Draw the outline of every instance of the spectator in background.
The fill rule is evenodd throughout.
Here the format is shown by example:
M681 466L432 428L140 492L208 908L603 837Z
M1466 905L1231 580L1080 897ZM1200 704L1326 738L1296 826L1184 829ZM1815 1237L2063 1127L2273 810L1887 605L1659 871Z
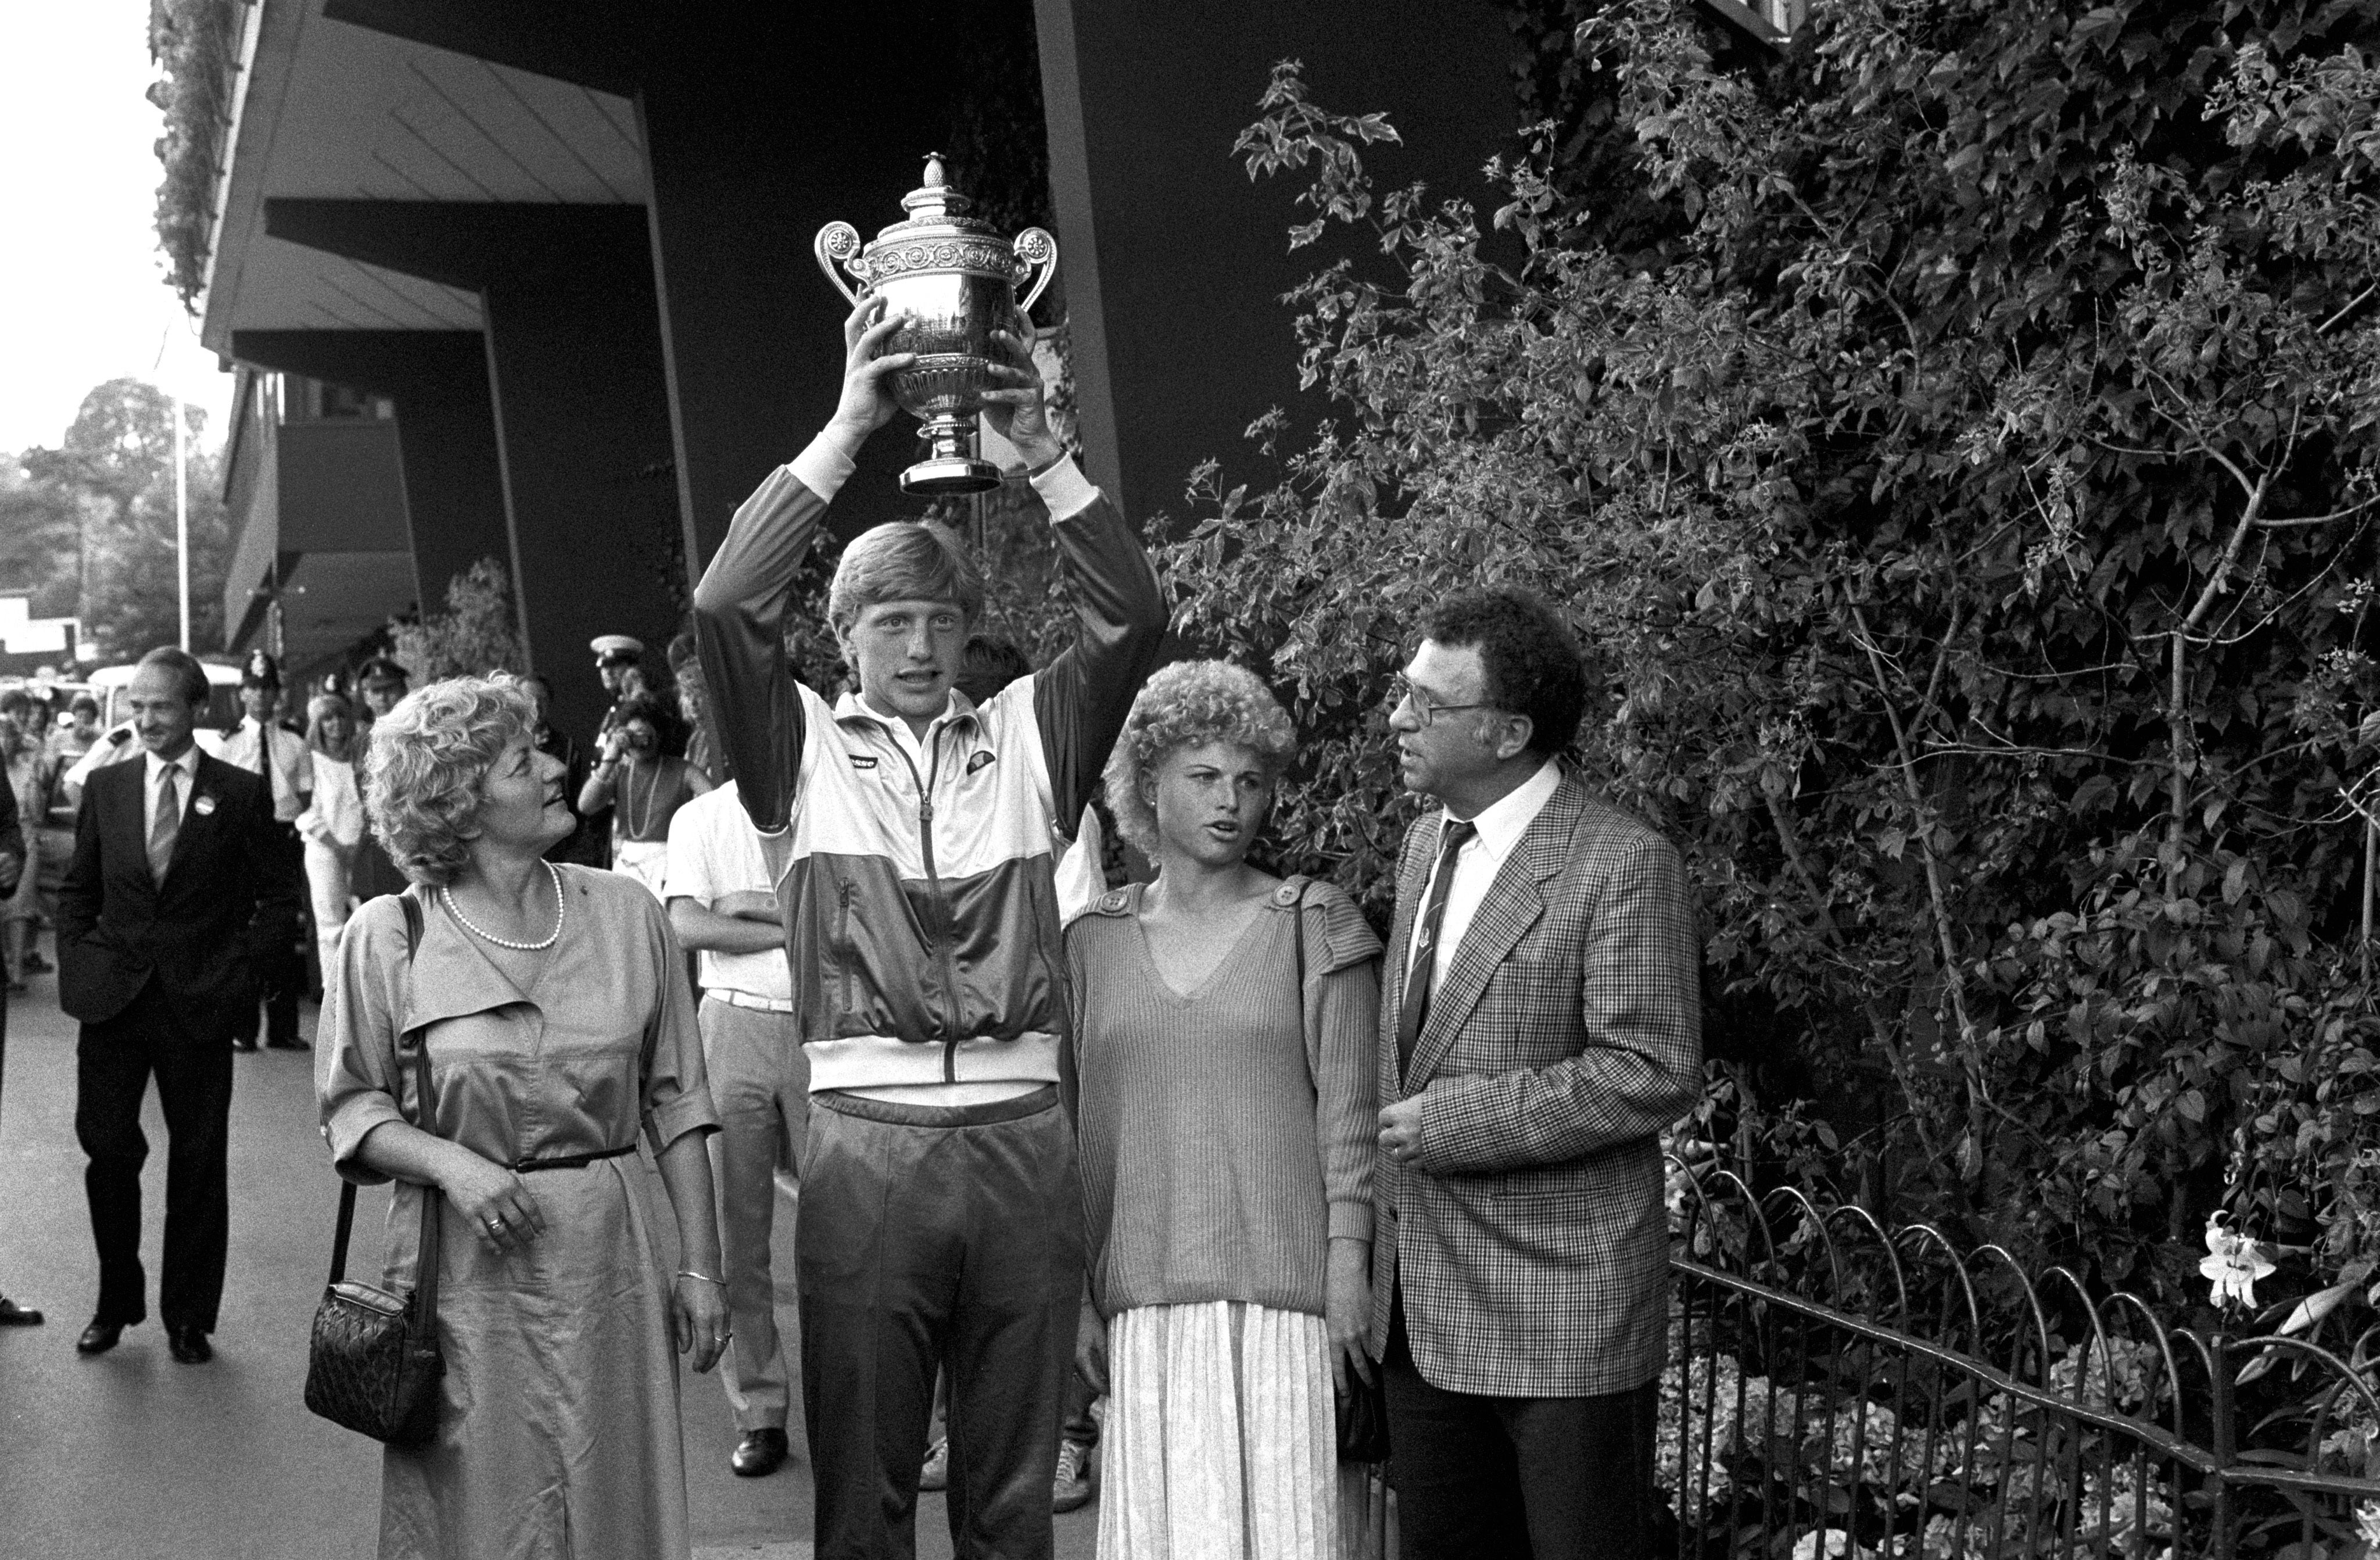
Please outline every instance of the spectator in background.
M12 875L12 887L0 907L0 956L9 991L20 993L27 989L27 974L50 969L32 945L39 916L40 833L22 827L21 821L44 819L58 774L42 727L43 708L21 687L0 694L0 763L4 763L21 836L15 847L21 870Z
M597 762L578 795L578 810L587 815L610 809L613 816L612 859L613 869L638 879L661 900L665 891L669 824L681 805L712 789L709 780L667 750L679 744L680 725L665 706L649 694L633 693L614 707L613 723Z
M218 756L227 763L262 776L270 788L275 823L274 838L286 858L281 868L294 878L304 869L298 820L310 805L314 782L311 753L305 739L277 720L282 687L278 663L267 652L259 649L244 664L239 692L244 718L223 741ZM295 916L268 954L259 959L255 971L263 1005L266 1044L278 1049L305 1049L298 1032L298 1004L305 983L298 920ZM252 1005L234 1026L234 1045L242 1052L257 1049L258 1015Z
M53 755L63 769L79 762L99 738L99 705L90 693L78 693L68 702L66 721L56 727L51 738Z
M368 736L372 722L390 712L409 689L410 675L403 664L384 654L370 658L357 670L356 685L363 707L358 713L358 742Z
M609 838L577 810L578 798L592 766L585 750L551 718L552 689L541 676L523 678L522 687L533 702L536 717L531 742L538 751L562 762L565 772L565 794L574 815L573 833L546 852L549 859L601 868L609 865Z
M336 967L336 949L352 904L352 867L364 830L364 818L354 766L356 725L352 704L342 695L322 693L310 701L307 743L311 755L314 785L310 804L295 822L301 836L321 969L327 983Z
M1378 940L1349 896L1330 884L1274 877L1246 861L1296 743L1288 715L1244 668L1209 661L1175 664L1154 674L1135 702L1106 766L1105 795L1119 829L1159 862L1157 881L1113 890L1067 930L1085 1199L1098 1310L1107 1318L1111 1391L1099 1551L1108 1560L1195 1554L1223 1560L1337 1560L1342 1509L1360 1531L1365 1474L1338 1467L1334 1394L1372 1377L1364 1345L1369 1298Z
M373 722L390 712L408 691L409 675L401 664L383 654L368 659L357 671L356 681L360 705L357 712L356 752L359 759L365 751ZM351 868L351 888L360 901L403 891L407 880L369 830L358 847Z
M740 1438L730 1465L739 1477L762 1477L781 1467L788 1454L789 1381L775 1316L771 1252L775 1208L774 1169L782 1162L799 1169L807 1128L809 1070L795 1005L779 907L759 836L731 782L680 807L669 828L666 904L681 945L699 953L700 1025L709 1081L721 1128L710 1142L734 1341L722 1375Z
M689 631L674 638L667 653L675 684L678 712L687 731L684 755L687 762L716 787L727 781L723 755L714 739L710 725L707 694L695 636Z

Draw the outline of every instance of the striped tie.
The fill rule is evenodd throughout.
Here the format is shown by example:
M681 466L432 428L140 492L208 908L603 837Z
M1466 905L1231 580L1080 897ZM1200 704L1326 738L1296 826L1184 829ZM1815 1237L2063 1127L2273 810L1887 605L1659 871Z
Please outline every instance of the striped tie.
M176 780L178 766L168 764L160 773L155 817L149 834L148 854L154 882L162 885L170 863L178 832L180 808Z
M1469 822L1449 819L1442 824L1431 885L1420 920L1398 1027L1398 1049L1401 1072L1409 1067L1432 994L1439 930L1443 920L1456 857L1463 843L1476 834L1475 826Z

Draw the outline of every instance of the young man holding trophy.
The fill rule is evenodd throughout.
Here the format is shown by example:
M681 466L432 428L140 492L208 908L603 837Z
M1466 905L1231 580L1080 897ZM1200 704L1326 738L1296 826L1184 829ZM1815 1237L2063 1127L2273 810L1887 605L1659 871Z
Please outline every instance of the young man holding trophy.
M1073 1351L1085 1251L1072 1128L1058 1093L1068 1015L1050 847L1052 819L1077 819L1158 648L1168 616L1155 573L1132 530L1080 472L1050 432L1021 311L988 335L980 396L986 420L1025 460L1074 587L1080 627L1073 648L978 707L953 688L984 583L954 537L918 522L883 524L848 544L830 591L831 623L859 686L832 703L795 681L782 650L790 584L861 444L892 416L895 381L921 354L889 349L912 319L870 292L846 321L843 397L824 431L745 502L696 593L696 623L718 731L775 880L813 1090L797 1244L806 1425L816 1476L816 1551L822 1560L914 1554L914 1503L939 1363L949 1368L950 1522L959 1555L1048 1556L1061 1388Z

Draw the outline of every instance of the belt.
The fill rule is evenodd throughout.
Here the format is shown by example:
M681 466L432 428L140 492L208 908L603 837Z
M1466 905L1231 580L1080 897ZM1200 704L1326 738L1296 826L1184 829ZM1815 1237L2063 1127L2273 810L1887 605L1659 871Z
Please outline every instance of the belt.
M705 988L704 995L730 1005L779 1014L793 1014L796 1005L790 1000L750 994L730 988Z
M538 1159L527 1158L516 1159L509 1167L516 1173L531 1173L583 1167L595 1163L634 1153L636 1146L633 1142L625 1147L577 1154Z

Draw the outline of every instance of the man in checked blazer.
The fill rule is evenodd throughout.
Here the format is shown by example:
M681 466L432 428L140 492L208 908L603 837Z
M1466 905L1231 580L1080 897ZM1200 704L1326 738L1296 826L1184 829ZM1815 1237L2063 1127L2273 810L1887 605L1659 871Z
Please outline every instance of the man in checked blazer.
M139 1120L152 1074L169 1135L160 1309L172 1358L191 1364L210 1359L225 1270L228 1226L227 1140L235 1026L255 1008L257 958L294 920L298 890L263 778L202 753L193 742L194 720L208 698L204 668L186 652L166 647L143 656L128 692L142 757L94 771L80 803L75 851L58 896L60 1005L79 1023L76 1120L100 1270L96 1312L76 1345L84 1355L103 1354L148 1312L140 1256L140 1173L149 1148Z
M1644 1560L1649 1551L1655 1395L1666 1343L1667 1231L1658 1135L1693 1105L1701 1087L1699 952L1687 882L1677 851L1647 824L1599 799L1555 758L1572 738L1585 705L1586 682L1576 641L1548 605L1524 592L1497 588L1449 597L1428 615L1390 716L1406 786L1439 802L1408 831L1400 864L1398 907L1383 966L1372 1347L1383 1363L1405 1556Z

